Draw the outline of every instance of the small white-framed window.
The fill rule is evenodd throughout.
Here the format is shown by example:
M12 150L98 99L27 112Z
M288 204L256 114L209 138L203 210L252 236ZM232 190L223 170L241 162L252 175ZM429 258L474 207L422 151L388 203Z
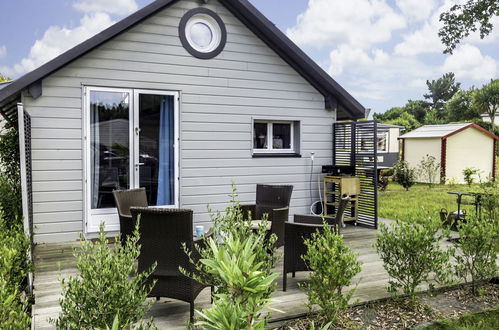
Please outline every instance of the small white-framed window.
M254 120L253 125L253 153L296 153L295 146L295 129L296 123L292 121L283 121L261 120Z
M381 132L377 134L377 150L380 152L386 152L387 150L387 146L388 132Z

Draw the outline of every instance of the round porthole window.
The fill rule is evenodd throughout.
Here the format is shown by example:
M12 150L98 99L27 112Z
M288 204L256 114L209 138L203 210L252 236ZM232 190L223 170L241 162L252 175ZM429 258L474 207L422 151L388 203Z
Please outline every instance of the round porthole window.
M218 15L212 11L205 8L197 8L189 11L181 18L179 29L179 34L183 47L192 55L198 58L205 59L209 59L218 55L224 48L226 41L226 31L224 23Z

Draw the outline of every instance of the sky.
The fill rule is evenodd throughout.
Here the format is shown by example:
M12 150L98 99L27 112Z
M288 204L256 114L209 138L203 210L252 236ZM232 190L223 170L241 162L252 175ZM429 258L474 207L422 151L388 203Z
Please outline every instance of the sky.
M439 14L455 4L466 0L249 0L253 4L362 104L376 112L383 112L394 106L402 106L410 99L422 99L427 90L426 81L436 79L448 72L454 72L464 88L478 87L499 76L499 17L494 18L495 28L491 35L481 40L477 34L466 38L452 55L443 55L443 48L437 34L440 27ZM153 1L149 0L0 0L0 73L16 79Z

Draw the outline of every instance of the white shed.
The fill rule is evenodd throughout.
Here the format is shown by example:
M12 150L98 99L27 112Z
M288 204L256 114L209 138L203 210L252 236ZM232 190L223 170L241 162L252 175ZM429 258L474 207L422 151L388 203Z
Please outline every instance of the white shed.
M402 142L402 158L408 162L410 167L416 168L422 159L427 155L435 157L440 164L441 170L436 181L453 180L459 183L464 183L464 178L462 173L464 168L477 168L480 172L480 178L484 179L490 177L495 177L496 157L496 147L499 137L479 126L471 123L462 123L458 124L434 125L426 125L401 136Z

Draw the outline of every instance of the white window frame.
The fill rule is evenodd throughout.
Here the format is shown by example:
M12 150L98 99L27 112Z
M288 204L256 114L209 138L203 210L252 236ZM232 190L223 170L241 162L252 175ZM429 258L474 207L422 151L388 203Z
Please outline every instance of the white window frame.
M376 142L377 152L383 153L387 153L389 151L388 148L388 143L389 135L388 131L378 132L376 139ZM381 138L384 137L385 141L385 145L384 149L380 149L378 145L379 141L379 138Z
M265 120L254 119L252 123L252 137L251 135L252 150L254 154L277 153L283 153L287 154L291 153L295 153L294 136L294 121ZM273 124L290 124L290 149L273 149ZM263 123L267 124L267 149L260 149L254 148L254 127L256 123Z
M134 174L136 165L139 159L138 150L138 140L135 136L138 125L139 94L166 95L174 96L174 155L175 159L174 163L175 169L174 205L170 205L154 206L160 208L178 208L180 204L180 127L179 119L180 111L180 93L176 91L156 90L91 86L83 85L83 128L82 132L84 141L83 146L83 172L84 182L83 186L84 206L83 215L84 219L83 224L83 232L92 237L98 232L99 228L90 222L90 217L97 216L106 223L105 231L110 232L119 231L118 213L116 208L91 209L90 204L91 199L90 178L91 169L90 140L91 135L90 118L90 93L94 91L129 93L130 100L129 107L130 124L129 129L130 134L129 138L130 154L130 169L130 188L138 187L139 176Z

